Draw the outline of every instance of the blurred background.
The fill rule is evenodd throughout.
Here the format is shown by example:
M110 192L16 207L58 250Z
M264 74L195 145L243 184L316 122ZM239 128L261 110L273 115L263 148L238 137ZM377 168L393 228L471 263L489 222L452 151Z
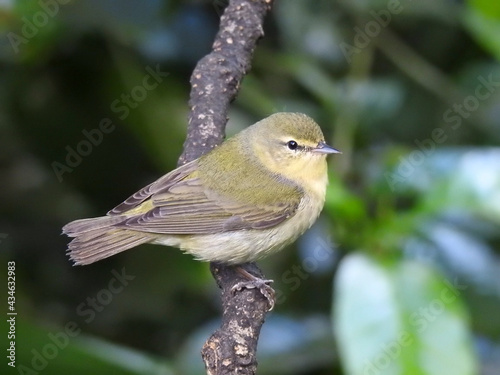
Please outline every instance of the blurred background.
M493 0L448 0L277 1L265 24L265 38L260 42L250 71L229 114L228 136L276 111L303 111L317 120L330 143L344 153L329 158L330 180L325 208L318 223L292 247L259 263L268 278L274 279L279 301L263 327L258 354L260 374L487 374L500 374L500 2ZM61 235L61 227L71 220L102 215L142 187L174 168L185 138L190 75L197 61L209 52L226 1L51 0L29 1L1 0L0 5L0 259L2 280L7 284L8 262L15 262L16 368L10 368L4 355L1 373L47 374L204 374L199 352L205 339L217 327L220 314L219 293L206 265L175 249L145 245L89 266L73 268L64 253L69 240ZM2 318L2 344L9 353L8 323ZM7 292L2 303L7 313Z

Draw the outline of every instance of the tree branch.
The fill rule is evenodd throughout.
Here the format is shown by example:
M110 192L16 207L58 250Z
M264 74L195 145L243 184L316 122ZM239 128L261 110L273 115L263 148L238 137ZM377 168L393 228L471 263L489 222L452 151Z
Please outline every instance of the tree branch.
M273 0L231 0L222 15L219 30L212 47L212 52L199 61L191 77L190 110L187 139L184 144L184 150L179 160L178 165L186 163L199 157L221 143L224 137L229 105L236 97L241 81L251 66L251 60L257 42L263 35L263 20L270 8ZM208 374L255 374L257 368L256 353L258 337L268 309L268 302L258 289L244 289L236 293L232 291L233 286L242 281L242 276L233 267L211 263L210 268L218 285L222 290L222 300L223 314L221 327L210 336L202 350L202 355ZM262 279L262 273L255 264L244 264L243 268Z
M187 139L184 144L184 150L179 160L179 164L183 164L200 156L222 142L226 123L229 104L235 99L243 77L251 67L251 59L258 39L263 36L263 20L265 15L270 8L273 0L231 0L222 15L219 29L212 47L212 52L201 59L198 63L191 77L190 110Z

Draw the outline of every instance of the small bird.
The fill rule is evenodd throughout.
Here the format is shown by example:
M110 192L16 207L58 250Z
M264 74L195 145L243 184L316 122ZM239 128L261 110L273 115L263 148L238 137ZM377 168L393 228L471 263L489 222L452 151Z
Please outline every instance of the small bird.
M256 260L280 250L303 234L316 220L324 205L327 182L326 155L340 152L326 144L320 127L308 115L297 113L276 113L247 128L201 157L174 170L134 194L103 217L91 218L73 221L63 227L63 233L73 238L68 247L69 256L75 265L87 265L144 243L151 243L177 247L201 260L236 265Z

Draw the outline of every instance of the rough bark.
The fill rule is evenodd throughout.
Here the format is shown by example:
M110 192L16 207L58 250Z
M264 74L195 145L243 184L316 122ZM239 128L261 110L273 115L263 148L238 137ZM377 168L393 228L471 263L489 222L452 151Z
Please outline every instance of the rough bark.
M258 39L263 36L263 20L265 15L270 8L273 0L231 0L221 17L220 26L210 53L199 61L191 77L190 109L187 138L184 144L184 150L179 160L179 164L183 164L200 156L222 142L225 134L224 130L227 120L227 114L230 103L235 99L243 77L251 67L251 60Z
M184 150L179 160L180 165L195 159L212 149L223 141L229 105L235 98L243 78L251 66L251 60L257 42L263 35L263 20L270 8L273 0L231 0L225 9L220 22L220 26L210 53L199 61L191 77L190 109L187 139L184 144ZM203 347L202 356L208 374L255 374L257 367L256 354L258 337L268 309L268 302L258 289L244 289L233 293L232 287L245 279L233 267L212 263L210 267L213 275L222 292L222 323L220 328L212 334ZM244 264L243 268L258 277L264 277L255 264Z

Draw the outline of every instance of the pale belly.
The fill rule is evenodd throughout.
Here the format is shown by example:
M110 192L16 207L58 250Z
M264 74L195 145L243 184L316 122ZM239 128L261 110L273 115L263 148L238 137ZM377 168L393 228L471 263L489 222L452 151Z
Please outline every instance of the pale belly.
M232 264L239 264L260 259L280 250L285 246L293 242L309 228L316 220L323 206L324 200L313 203L305 198L300 204L295 215L273 228L261 230L243 230L207 235L185 236L169 236L156 239L153 243L177 247L190 254L199 260L220 262Z

